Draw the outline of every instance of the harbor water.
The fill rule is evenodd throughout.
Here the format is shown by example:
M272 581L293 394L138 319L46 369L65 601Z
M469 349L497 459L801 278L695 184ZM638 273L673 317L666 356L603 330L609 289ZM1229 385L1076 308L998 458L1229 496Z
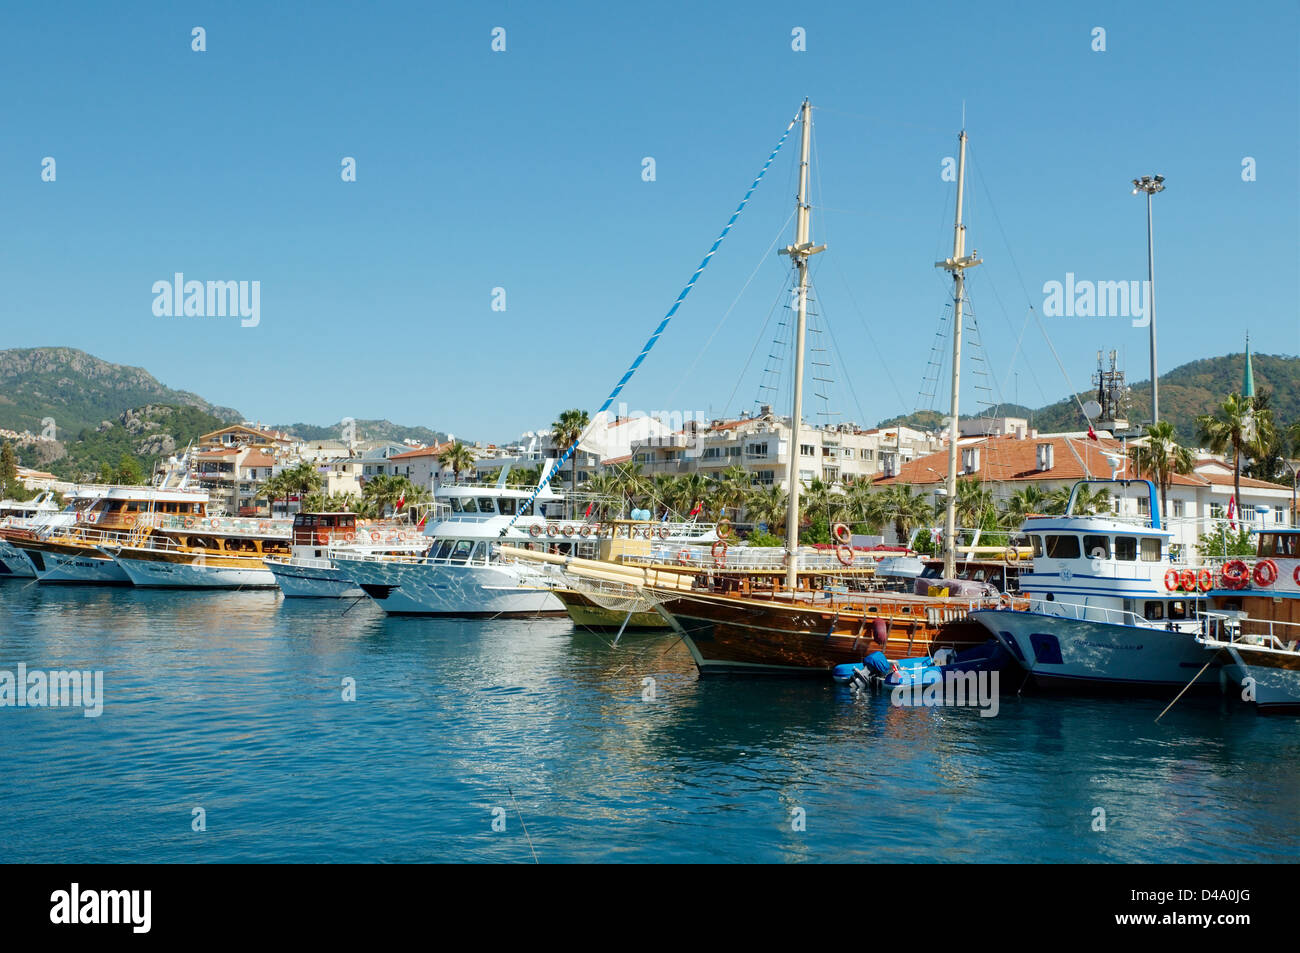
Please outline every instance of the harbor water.
M1278 862L1300 856L1297 718L1264 716L1231 698L1184 698L1157 724L1167 700L1016 695L1015 677L1006 678L996 717L982 717L978 708L899 708L883 693L862 693L832 683L777 679L698 679L686 648L668 633L610 635L578 630L567 620L387 618L370 601L286 600L277 592L177 592L35 584L9 579L0 584L0 669L102 671L103 714L53 707L0 707L0 839L10 862L673 862Z

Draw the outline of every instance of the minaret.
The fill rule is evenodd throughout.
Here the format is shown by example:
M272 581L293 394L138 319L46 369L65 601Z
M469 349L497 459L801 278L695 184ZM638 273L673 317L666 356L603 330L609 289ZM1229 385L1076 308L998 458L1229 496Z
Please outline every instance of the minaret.
M1249 334L1247 331L1246 338L1245 363L1243 375L1243 380L1241 393L1243 397L1252 398L1255 396L1255 392L1253 376L1253 369L1249 341Z

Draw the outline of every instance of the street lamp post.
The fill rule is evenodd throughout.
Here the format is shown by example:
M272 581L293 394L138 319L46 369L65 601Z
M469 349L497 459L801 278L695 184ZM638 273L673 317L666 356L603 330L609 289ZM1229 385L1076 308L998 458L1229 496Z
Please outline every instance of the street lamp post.
M1148 297L1150 347L1150 366L1152 393L1152 424L1159 422L1155 301L1152 214L1152 196L1165 188L1163 175L1136 177L1133 181L1133 194L1137 195L1139 191L1145 192L1147 197L1148 259L1149 268Z

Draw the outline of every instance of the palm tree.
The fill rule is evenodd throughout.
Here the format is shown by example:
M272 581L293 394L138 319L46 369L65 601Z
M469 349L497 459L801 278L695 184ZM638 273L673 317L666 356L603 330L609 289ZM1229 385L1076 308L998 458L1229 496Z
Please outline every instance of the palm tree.
M458 483L461 472L472 469L475 463L473 455L469 448L462 441L455 441L438 455L438 461L441 467L450 467L453 471L454 482Z
M591 422L586 410L576 409L564 410L552 425L552 436L558 451L561 446L566 450L575 445ZM577 491L577 452L576 447L571 457L571 470L570 491Z
M628 462L617 466L614 472L618 487L618 492L629 506L634 506L640 499L653 493L654 487L653 482L649 476L644 473L643 465L635 462Z
M882 494L881 508L887 519L892 521L900 544L906 543L913 529L929 521L932 517L933 511L924 493L914 493L910 484L891 484Z
M975 477L957 480L957 495L955 508L958 525L973 528L982 527L990 514L996 513L996 509L991 490Z
M806 514L810 519L814 517L824 517L829 525L836 521L844 504L843 495L835 492L835 483L814 477L800 495L806 503Z
M286 500L286 514L288 498L292 492L284 476L284 472L269 477L262 485L262 492L268 501L268 509L272 516L274 501L282 497Z
M1146 429L1147 442L1130 448L1129 457L1138 475L1147 473L1160 488L1162 514L1167 520L1168 514L1167 494L1174 473L1187 474L1193 470L1194 458L1190 449L1177 445L1173 424L1166 420L1149 425Z
M1204 414L1197 417L1198 439L1214 453L1226 454L1230 449L1233 455L1234 491L1237 508L1241 507L1240 484L1241 458L1244 452L1247 456L1261 455L1260 439L1262 432L1271 432L1271 410L1262 410L1256 415L1254 399L1233 393L1228 395L1223 404L1212 414Z
M613 515L618 515L622 509L614 502L620 491L620 483L613 473L603 472L592 475L585 485L586 492L595 496L593 512L597 519L603 520Z
M777 484L763 486L754 486L745 504L748 518L755 523L766 523L769 532L778 533L784 528L788 511L788 493Z
M281 472L286 493L286 511L289 494L297 494L300 500L300 511L303 511L303 500L309 494L319 489L323 482L321 474L307 461L302 461L293 467Z
M1111 509L1111 502L1109 490L1103 487L1095 491L1091 490L1087 483L1077 484L1078 489L1075 499L1073 515L1077 516L1096 515L1099 511ZM1074 488L1069 486L1056 489L1047 499L1046 512L1055 515L1065 514Z
M1006 502L1003 515L1004 523L1009 530L1019 530L1027 517L1032 514L1044 512L1047 502L1047 497L1039 486L1033 483L1013 492Z
M752 474L739 464L732 464L715 476L715 484L713 492L713 501L718 511L730 510L734 517L745 504L753 485Z

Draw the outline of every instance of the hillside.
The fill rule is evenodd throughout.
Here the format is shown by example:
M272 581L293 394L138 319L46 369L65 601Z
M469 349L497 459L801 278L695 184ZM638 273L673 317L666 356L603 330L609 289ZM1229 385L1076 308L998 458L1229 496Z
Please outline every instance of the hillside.
M1194 361L1160 375L1160 401L1161 417L1173 423L1181 444L1196 445L1195 418L1200 414L1212 412L1228 394L1240 390L1244 363L1244 352ZM1300 420L1300 356L1251 354L1257 395L1268 392L1276 421L1284 423ZM1073 399L1064 399L1036 409L1010 404L1003 405L997 410L998 416L1016 416L1029 418L1033 427L1045 432L1082 430L1087 424ZM1136 425L1150 418L1150 380L1129 383L1130 400L1129 421ZM943 414L933 411L921 411L881 422L880 427L900 423L924 429L936 429L942 426ZM1085 402L1096 395L1090 390L1078 394L1079 402ZM983 415L963 414L963 419Z
M103 463L116 468L124 454L132 457L147 477L157 460L180 450L203 434L225 426L225 421L196 407L151 404L123 412L114 419L92 427L85 427L70 435L61 430L57 441L43 440L21 443L16 448L20 464L50 471L63 478L76 481L93 479Z
M447 434L421 426L405 426L384 420L355 420L356 438L363 441L388 441L400 443L409 438L425 444L441 443L447 439ZM298 436L306 441L340 439L344 425L341 421L332 425L322 426L300 423L276 425L272 428Z
M168 388L143 369L110 363L74 348L54 347L0 350L0 428L43 434L45 418L53 418L56 440L68 439L87 428L93 429L131 409L152 405L191 407L224 423L243 419L235 409L215 406L193 393Z

